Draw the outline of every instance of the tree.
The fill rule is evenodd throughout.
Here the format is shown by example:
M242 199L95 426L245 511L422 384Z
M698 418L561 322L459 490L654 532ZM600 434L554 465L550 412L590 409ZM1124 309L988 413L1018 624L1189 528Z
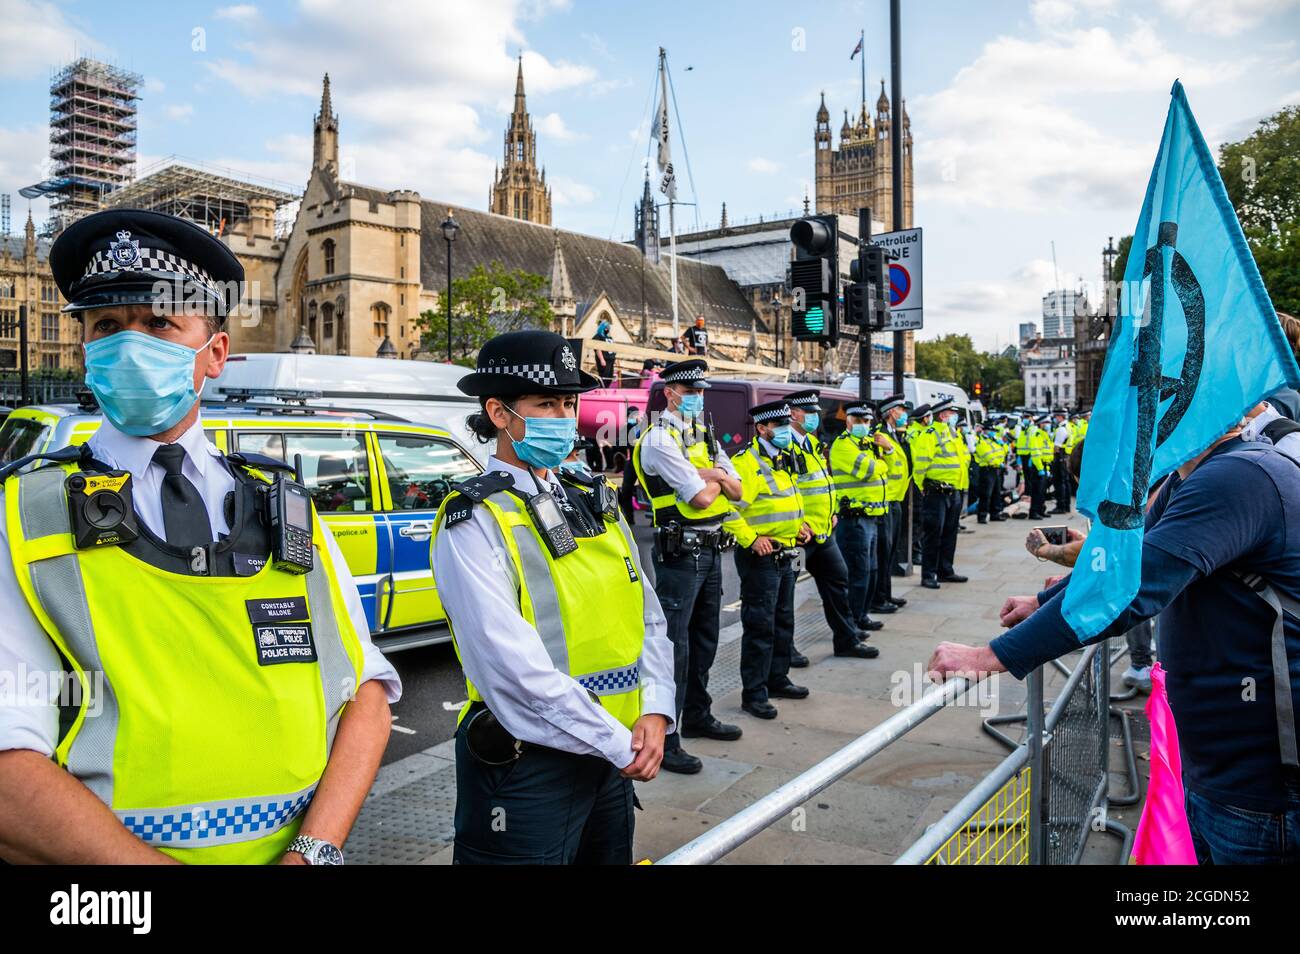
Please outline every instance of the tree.
M1262 121L1254 133L1242 141L1221 145L1218 169L1276 309L1294 314L1300 309L1300 106L1290 106Z
M1020 371L1016 360L1012 357L976 351L970 336L963 334L949 334L933 340L916 342L916 373L918 377L943 382L953 382L972 395L976 381L982 383L984 403L1011 407L1023 400L1023 389L1018 400L1012 400L1014 389L1008 390L1009 385L1020 383Z
M1133 235L1126 235L1121 238L1117 247L1117 254L1113 262L1109 280L1117 283L1123 280L1125 270L1130 253L1133 239Z
M554 316L547 298L548 281L545 277L518 269L509 270L495 260L487 266L476 264L469 274L452 282L452 350L454 363L474 367L476 353L486 341L499 334L526 328L551 328ZM438 307L421 313L415 323L422 333L426 350L436 354L445 352L447 337L446 303L440 303Z

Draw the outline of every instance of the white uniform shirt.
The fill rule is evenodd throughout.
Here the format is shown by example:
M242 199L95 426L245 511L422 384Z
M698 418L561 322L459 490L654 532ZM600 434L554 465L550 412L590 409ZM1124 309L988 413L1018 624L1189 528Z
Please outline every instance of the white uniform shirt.
M484 506L474 506L471 518L436 533L433 548L433 567L439 595L453 626L463 669L501 724L517 739L568 752L599 755L620 769L633 762L630 731L589 695L577 681L554 667L537 630L525 620L519 609L520 584L510 555L503 549L495 519ZM661 714L669 719L668 732L675 731L675 695L673 651L660 603L646 575L642 573L645 633L640 665L642 714ZM563 491L552 473L536 483L530 472L489 457L486 470L508 472L521 494L536 495L539 483L558 497ZM589 625L600 626L599 594L594 593Z
M1054 446L1058 447L1062 447L1066 446L1070 438L1070 430L1067 423L1061 423L1056 427L1054 438Z
M684 454L684 439L681 445L666 431L668 427L674 428L683 439L688 428L684 420L671 411L665 410L660 414L658 422L649 431L641 443L640 460L642 471L648 476L658 476L671 487L680 502L689 503L707 484L700 476L697 468ZM725 452L718 448L715 464L734 478L740 478ZM701 522L700 527L721 526L721 518L711 524Z
M58 710L45 691L26 691L26 677L39 674L46 683L64 667L53 644L34 615L16 580L5 522L0 519L0 618L6 622L0 629L0 750L28 749L52 756L58 737ZM138 518L158 536L165 537L161 500L161 482L166 472L151 459L160 444L152 439L125 435L106 420L88 442L95 459L132 475L134 507ZM205 502L214 535L229 531L224 515L224 498L237 482L220 461L221 454L206 437L197 421L177 442L187 450L181 472L195 485ZM375 678L383 683L390 704L401 697L401 680L393 667L374 646L356 585L331 533L326 535L326 544L347 609L364 651L361 683ZM3 682L11 679L12 692Z

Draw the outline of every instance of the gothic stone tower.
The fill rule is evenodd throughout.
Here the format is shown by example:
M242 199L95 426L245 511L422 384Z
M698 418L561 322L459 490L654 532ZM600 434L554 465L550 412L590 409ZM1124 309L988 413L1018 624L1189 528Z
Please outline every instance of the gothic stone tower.
M513 111L504 138L504 167L494 172L494 180L489 199L490 212L545 225L551 224L551 192L546 183L544 167L539 173L536 161L536 135L531 126L531 120L526 108L522 64L520 56Z
M884 223L886 230L912 227L912 142L910 123L904 105L902 122L904 177L904 221L896 227L892 221L892 149L890 137L894 132L889 103L882 80L874 121L869 116L865 102L852 123L846 110L840 132L839 149L833 148L828 112L823 96L816 116L815 133L815 207L818 212L855 216L860 207L870 208L874 219Z

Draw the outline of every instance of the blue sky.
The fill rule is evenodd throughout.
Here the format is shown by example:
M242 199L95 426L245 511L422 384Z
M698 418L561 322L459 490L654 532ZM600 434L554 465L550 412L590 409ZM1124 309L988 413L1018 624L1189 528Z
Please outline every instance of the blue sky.
M108 59L147 77L140 117L141 167L175 154L302 188L310 159L311 124L324 71L332 73L346 178L378 187L418 189L424 197L484 207L512 97L516 56L521 50L540 157L554 186L556 225L605 237L626 238L641 182L657 47L668 47L701 224L716 223L723 201L733 221L787 212L811 189L813 119L824 88L834 130L859 100L859 66L848 59L860 29L866 29L869 102L889 73L886 0L794 4L762 1L637 4L588 0L338 0L237 4L0 0L0 49L15 52L0 63L0 193L41 179L46 151L49 73L79 51ZM916 223L926 229L926 336L968 331L982 348L1007 344L1019 322L1038 318L1040 296L1053 286L1050 242L1054 241L1063 284L1097 280L1106 237L1132 231L1160 134L1173 78L1181 77L1210 145L1245 136L1260 118L1300 99L1300 0L998 0L980 3L904 0L904 89L915 137ZM25 219L27 202L14 195L15 226Z

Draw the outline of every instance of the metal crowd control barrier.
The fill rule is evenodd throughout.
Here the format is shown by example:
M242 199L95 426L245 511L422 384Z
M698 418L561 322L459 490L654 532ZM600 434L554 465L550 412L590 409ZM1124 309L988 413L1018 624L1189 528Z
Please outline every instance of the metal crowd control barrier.
M989 730L1013 748L1006 758L896 860L895 864L1078 864L1090 833L1104 830L1123 838L1122 858L1127 859L1133 836L1128 828L1106 817L1109 803L1110 719L1119 712L1110 705L1109 677L1112 658L1108 641L1087 647L1048 712L1044 713L1042 668L1028 675L1027 715L1016 717L1027 723L1026 741L1017 744L995 730ZM658 864L688 865L709 864L721 858L871 758L975 686L976 680L956 678L928 688L921 698L805 772L660 860ZM1132 792L1121 801L1132 804L1141 796L1127 720L1122 723Z

